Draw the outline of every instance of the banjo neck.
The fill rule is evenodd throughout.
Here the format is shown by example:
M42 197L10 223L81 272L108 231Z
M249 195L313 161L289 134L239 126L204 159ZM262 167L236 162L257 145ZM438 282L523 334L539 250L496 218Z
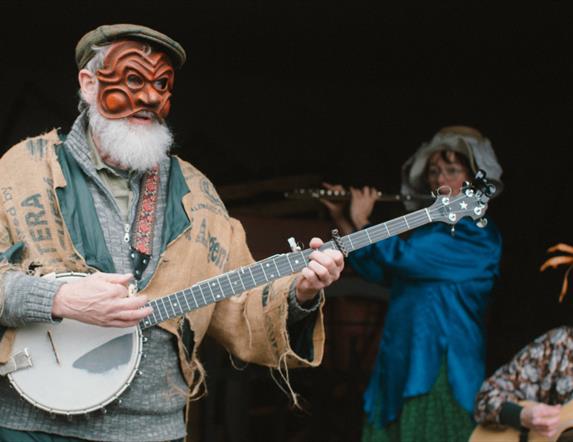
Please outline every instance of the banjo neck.
M153 313L141 320L139 324L142 330L167 320L216 302L226 299L275 280L301 271L308 264L309 258L314 249L310 249L288 253L278 254L257 262L203 281L183 290L150 301L145 305L153 307ZM467 215L481 220L486 211L490 194L468 187L455 196L439 196L431 206L350 234L343 237L337 236L337 231L333 231L333 240L324 243L318 250L336 249L346 254L383 240L436 221L454 224Z

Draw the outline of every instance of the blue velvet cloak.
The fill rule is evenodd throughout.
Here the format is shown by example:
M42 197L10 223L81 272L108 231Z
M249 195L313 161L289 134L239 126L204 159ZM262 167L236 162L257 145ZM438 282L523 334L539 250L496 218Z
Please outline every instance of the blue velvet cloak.
M415 230L406 241L395 236L349 254L349 263L366 280L391 286L391 296L375 365L364 398L364 408L370 423L377 426L384 426L398 419L404 400L429 392L437 378L441 362L446 362L447 373L454 397L462 407L471 414L475 396L485 376L485 314L494 281L498 275L501 250L501 235L491 220L485 229L478 228L472 219L464 218L456 224L454 237L450 231L450 226L442 223L430 224Z

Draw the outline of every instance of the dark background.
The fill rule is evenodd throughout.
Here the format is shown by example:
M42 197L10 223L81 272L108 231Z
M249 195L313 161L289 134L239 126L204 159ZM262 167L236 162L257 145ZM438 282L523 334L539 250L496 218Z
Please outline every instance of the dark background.
M0 52L0 145L3 150L21 139L55 127L68 130L76 115L76 71L73 53L76 41L87 31L106 22L133 22L155 27L176 39L188 50L189 60L177 77L170 123L180 146L177 153L198 166L218 187L307 173L347 185L373 185L388 192L399 191L399 167L412 152L444 125L463 124L479 128L492 142L504 171L505 192L488 209L504 236L503 270L488 318L488 372L505 361L524 344L549 328L572 321L573 297L557 304L563 269L538 272L548 247L558 242L572 243L570 219L573 98L570 85L573 72L573 14L565 2L545 2L541 7L506 9L451 4L399 6L382 2L276 1L202 1L184 3L84 1L69 5L56 2L1 3ZM396 210L379 208L380 222Z

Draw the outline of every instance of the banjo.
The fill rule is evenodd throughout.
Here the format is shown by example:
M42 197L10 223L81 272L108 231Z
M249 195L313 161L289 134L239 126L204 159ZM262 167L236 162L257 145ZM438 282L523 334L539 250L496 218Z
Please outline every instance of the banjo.
M123 328L102 327L65 319L58 323L36 323L18 329L14 341L11 361L0 369L6 373L11 384L24 399L36 407L53 414L70 416L84 414L102 409L120 397L136 376L143 351L142 330L199 308L234 296L282 277L299 272L306 266L313 249L300 250L293 237L288 239L293 252L279 254L200 282L186 289L150 301L145 305L153 307L153 312L139 322L138 326ZM338 249L346 256L350 252L429 223L441 221L453 225L466 216L472 217L482 227L486 225L484 216L488 202L495 192L495 186L485 181L485 173L479 171L472 186L468 182L457 196L439 195L431 206L342 237L334 229L332 240L324 243L319 250ZM87 276L80 273L63 273L54 276L68 281Z

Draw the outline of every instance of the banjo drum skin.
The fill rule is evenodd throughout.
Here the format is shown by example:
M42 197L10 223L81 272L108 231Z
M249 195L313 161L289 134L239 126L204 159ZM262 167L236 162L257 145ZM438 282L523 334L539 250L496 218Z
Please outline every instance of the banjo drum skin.
M84 414L101 409L118 398L130 384L136 374L142 354L142 335L139 327L120 328L102 327L83 323L69 319L64 319L60 322L52 323L37 323L18 329L13 346L13 354L27 350L33 366L8 373L9 380L18 393L34 406L53 414L74 415ZM60 273L55 278L71 281L88 275L81 273Z

